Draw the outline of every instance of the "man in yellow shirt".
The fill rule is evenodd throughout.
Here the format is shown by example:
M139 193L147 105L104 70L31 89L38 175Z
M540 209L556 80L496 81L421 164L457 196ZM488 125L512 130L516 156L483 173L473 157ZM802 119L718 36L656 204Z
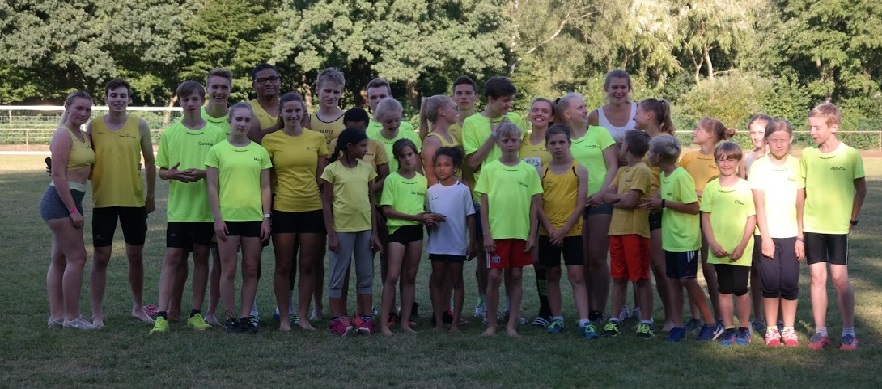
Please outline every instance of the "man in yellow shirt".
M249 138L258 143L268 134L278 130L279 101L281 86L281 79L278 70L275 66L265 63L261 63L252 70L252 85L257 97L249 102L252 107L256 121L252 121L252 127L249 131Z

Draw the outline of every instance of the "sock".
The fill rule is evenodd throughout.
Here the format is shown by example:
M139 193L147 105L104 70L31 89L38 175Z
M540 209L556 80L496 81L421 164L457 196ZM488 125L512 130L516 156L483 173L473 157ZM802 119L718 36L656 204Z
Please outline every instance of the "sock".
M547 317L551 316L551 313L548 299L547 290L547 277L545 268L541 268L535 270L536 276L536 286L539 298L540 306L539 312L539 316L543 317Z
M201 310L197 309L192 309L190 315L191 318L197 314L201 314Z
M167 311L159 311L157 314L157 316L167 320Z
M843 337L847 335L855 336L855 331L854 327L843 327L842 331L842 335Z
M769 332L777 332L778 330L777 326L767 326L766 330L767 334Z
M816 334L820 335L824 337L828 337L828 334L827 327L820 327L816 328Z
M580 319L578 322L579 327L583 327L588 325L591 324L590 320L588 319Z
M652 320L641 320L641 324L646 324L652 326L654 324Z
M617 318L610 318L608 321L608 322L617 324L619 323L619 319Z
M783 331L789 331L787 330L794 331L795 331L794 327L783 327Z
M559 320L563 321L564 320L563 316L555 316L551 318L553 319L551 320Z
M295 309L294 298L294 296L292 292L290 299L289 306L289 315L297 313Z

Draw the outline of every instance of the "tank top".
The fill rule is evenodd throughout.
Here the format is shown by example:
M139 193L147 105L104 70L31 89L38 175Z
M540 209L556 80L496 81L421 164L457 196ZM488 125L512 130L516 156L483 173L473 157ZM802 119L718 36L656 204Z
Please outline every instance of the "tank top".
M317 112L310 114L310 130L318 132L324 135L327 144L338 138L340 134L346 127L343 123L344 112L337 118L330 122L326 122L319 118Z
M431 137L437 139L441 143L441 147L461 147L461 145L458 141L454 134L448 132L448 134L452 139L452 141L447 141L442 135L432 132L426 136L426 140Z
M256 118L260 124L262 130L272 127L277 124L278 120L278 116L271 116L259 103L256 99L254 99L248 102L251 106L254 114Z
M577 171L578 163L573 161L571 168L560 175L555 174L550 168L549 164L543 165L544 171L542 180L543 192L542 196L544 210L552 225L556 228L562 227L575 209L579 190L579 182ZM577 236L581 235L582 229L582 218L580 217L575 225L567 232L566 236ZM540 223L540 235L550 235Z
M603 106L597 109L598 115L599 125L608 129L608 130L617 143L623 143L626 131L635 129L635 125L634 116L636 115L637 103L631 102L629 119L625 125L621 127L612 125L604 114Z
M83 141L79 140L74 131L66 126L61 126L67 130L72 140L71 147L69 153L69 158L67 164L67 170L73 170L85 167L90 167L95 161L95 152L92 148L90 138L83 134Z
M109 129L104 117L94 120L91 125L92 144L95 152L96 159L92 172L92 197L96 207L124 206L129 207L143 207L145 203L142 179L138 166L141 160L141 137L139 127L139 118L128 114L128 119L121 129L114 131Z

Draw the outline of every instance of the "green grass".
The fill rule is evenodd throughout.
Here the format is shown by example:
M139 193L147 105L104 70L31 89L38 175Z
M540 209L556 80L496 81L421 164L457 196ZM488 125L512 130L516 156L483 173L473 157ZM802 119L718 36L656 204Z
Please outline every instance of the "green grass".
M432 333L421 318L416 335L337 338L326 332L326 320L316 324L322 331L281 333L268 321L258 335L228 335L217 329L198 334L177 323L167 335L148 336L149 327L127 319L130 302L121 234L117 232L106 295L107 329L88 333L46 329L45 275L48 263L50 233L38 215L38 200L48 181L40 156L0 156L0 192L4 196L0 214L0 256L3 266L1 331L4 347L0 348L4 387L108 386L149 387L196 385L206 387L231 386L364 387L563 387L652 385L666 387L702 386L805 387L836 386L880 387L876 369L882 364L882 253L882 159L866 159L870 190L860 226L852 235L850 271L857 296L856 317L860 348L857 352L840 352L834 348L817 353L806 349L766 349L756 336L751 346L725 349L714 343L701 344L691 340L673 345L664 342L664 334L646 342L628 332L618 338L590 341L577 337L569 288L564 281L565 310L570 331L555 337L525 326L520 339L480 337L480 322L472 317L462 334ZM150 217L146 256L145 302L155 304L159 271L164 252L165 183L158 184L157 212ZM813 328L808 297L808 270L803 266L797 328L803 345ZM263 274L257 298L263 315L270 315L274 302L271 285L272 250L263 250ZM525 307L521 314L531 319L537 310L532 269L525 271ZM427 289L428 263L424 261L419 274L417 297L425 316L430 308ZM829 327L834 339L841 329L835 295L830 287ZM472 310L475 294L472 262L466 266L467 313ZM89 311L87 276L81 306L88 318ZM185 308L189 301L189 285L184 294ZM658 302L654 318L662 318ZM87 224L85 235L88 244L91 235Z

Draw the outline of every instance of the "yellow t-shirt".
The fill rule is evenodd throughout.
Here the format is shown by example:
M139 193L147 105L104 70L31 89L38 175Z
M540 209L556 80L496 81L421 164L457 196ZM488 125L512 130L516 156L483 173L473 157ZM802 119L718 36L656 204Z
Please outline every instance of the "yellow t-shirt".
M278 123L278 116L272 116L265 110L263 108L255 98L248 103L251 105L254 115L260 124L261 130L265 130L272 127Z
M398 170L399 164L392 151L394 143L400 139L410 139L416 145L418 154L421 151L422 143L417 133L412 131L406 131L402 128L399 128L397 135L391 139L386 137L379 131L372 131L369 129L367 134L369 138L374 140L382 144L388 157L389 171L394 172Z
M261 184L262 171L272 167L267 151L257 143L251 141L247 146L241 147L234 146L224 139L210 149L204 165L218 169L218 199L221 216L225 222L263 221L263 214Z
M369 183L373 181L377 174L370 164L360 160L354 168L345 167L339 160L328 165L321 176L323 180L333 185L333 225L335 232L357 232L370 230L372 226L372 211L369 198Z
M703 154L699 151L693 151L683 154L678 164L681 166L693 177L697 191L703 191L707 182L719 176L719 171L716 165L715 159L713 155L707 155Z
M168 128L161 135L159 148L156 159L156 167L168 169L180 163L177 170L195 169L206 170L205 162L212 146L226 139L223 130L207 122L205 126L197 130L192 130L186 127L179 121ZM191 183L187 183L175 180L169 180L167 217L169 222L211 222L213 219L208 199L207 183L204 179Z
M425 139L433 138L438 140L442 146L439 147L460 147L461 144L455 135L448 130L448 135L452 138L452 142L447 140L442 136L438 134L433 132L429 133L423 141L425 142Z
M384 190L381 198L380 205L386 206L390 206L397 211L403 213L413 215L419 214L425 210L425 201L427 185L427 179L422 175L416 172L413 178L408 179L393 171L386 179L384 185ZM390 234L395 232L399 227L413 225L419 225L419 222L401 219L387 218L387 224Z
M836 150L829 153L823 153L816 148L804 148L800 163L800 173L798 183L798 188L805 188L804 225L804 231L809 232L827 234L848 234L850 230L850 220L853 208L855 191L854 180L865 177L862 158L854 148L841 143Z
M553 172L547 163L542 168L544 173L541 179L543 191L542 197L543 201L543 209L552 225L556 229L560 229L566 222L575 209L578 201L579 181L577 170L580 165L574 161L570 169L559 175ZM577 223L567 232L566 236L579 236L582 232L582 218L579 217ZM549 235L540 222L540 235Z
M636 234L649 239L648 211L644 208L639 206L633 209L628 209L614 208L608 234L611 235L629 235ZM639 190L641 199L649 198L651 189L652 173L648 166L642 162L632 166L627 166L619 168L616 175L611 184L613 186L617 187L617 193L621 195L626 194L632 190Z
M572 140L570 148L573 159L586 167L589 173L588 190L588 197L600 191L607 174L607 168L603 153L608 148L616 144L609 132L606 128L598 126L589 126L585 135L580 138Z
M229 112L221 117L216 118L212 116L207 113L204 105L201 109L201 117L207 122L219 128L224 132L225 136L229 136L232 130L229 121Z
M529 135L523 141L519 150L519 158L538 169L540 169L551 161L552 157L551 153L547 150L544 139L538 144L531 144Z
M799 177L799 162L797 158L792 156L787 156L783 164L779 165L775 164L772 157L759 158L752 163L749 172L749 182L753 190L763 190L767 226L769 236L773 238L791 238L798 235L797 212L796 208L797 184ZM759 234L759 224L757 224L757 234Z
M522 140L526 135L529 127L523 119L517 113L510 112L498 118L492 119L480 113L473 114L464 120L462 131L462 136L464 149L466 156L475 153L491 135L492 130L492 126L497 124L504 118L508 118L508 120L518 126L521 130ZM502 154L501 149L495 144L480 166L474 173L474 180L479 180L481 170L489 163L498 161Z
M662 211L662 245L664 250L671 252L686 252L698 250L701 244L700 216L675 211L665 207ZM694 180L684 168L678 166L671 174L666 176L662 173L660 177L660 197L665 200L686 204L690 204L698 201Z
M710 213L710 221L715 239L725 251L731 253L744 237L746 219L755 215L755 208L752 191L749 182L740 178L735 185L726 187L720 185L719 180L715 179L707 183L704 190L700 207L701 212ZM731 262L728 257L718 258L711 253L707 263L743 266L751 266L754 239L750 238L745 248L744 253L737 261Z
M273 186L274 199L273 210L285 212L308 212L322 209L322 203L316 179L318 159L327 156L328 152L325 138L322 134L303 128L303 133L297 136L292 136L282 131L278 131L266 136L263 140L262 145L266 150L272 162L276 179Z
M91 138L92 146L95 152L95 163L92 169L92 197L96 208L116 206L129 207L141 207L145 206L142 177L138 167L142 157L141 148L141 137L139 127L139 118L129 114L127 120L123 127L116 131L111 130L107 127L104 116L91 121Z
M361 160L372 165L376 171L377 165L389 164L389 158L383 145L383 144L373 139L368 139L367 151ZM337 139L333 139L328 146L329 154L333 153L337 145Z
M324 136L326 140L326 144L328 144L332 141L337 139L342 131L346 129L343 123L343 118L345 113L341 112L339 117L330 122L326 122L318 117L317 113L311 113L310 124L311 130L318 132Z
M486 194L488 198L488 209L489 229L494 240L503 239L513 239L528 240L531 223L536 222L530 220L530 211L532 196L543 193L542 187L537 170L521 160L516 166L508 166L497 160L486 164L474 190L477 194Z
M458 145L462 145L463 143L462 130L461 126L457 123L452 123L448 129L448 133L455 139Z

